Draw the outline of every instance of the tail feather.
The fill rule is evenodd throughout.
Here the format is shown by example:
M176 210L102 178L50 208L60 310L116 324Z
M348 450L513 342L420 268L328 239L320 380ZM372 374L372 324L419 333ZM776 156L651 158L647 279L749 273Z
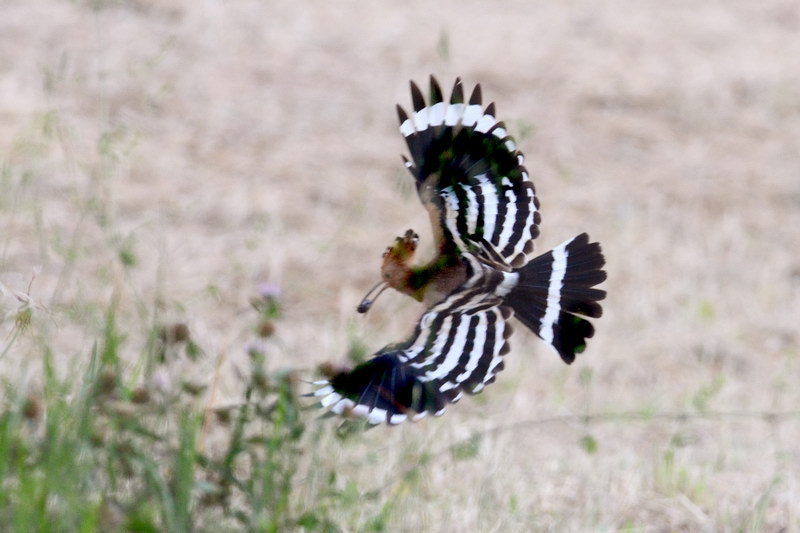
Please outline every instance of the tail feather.
M586 340L594 335L594 326L583 317L599 318L602 314L602 307L598 302L606 297L605 291L592 287L606 280L606 273L602 268L605 262L599 243L590 243L588 235L583 233L536 258L516 271L519 275L518 283L505 299L513 309L516 317L556 351L567 364L573 362L577 353L581 353L586 348Z

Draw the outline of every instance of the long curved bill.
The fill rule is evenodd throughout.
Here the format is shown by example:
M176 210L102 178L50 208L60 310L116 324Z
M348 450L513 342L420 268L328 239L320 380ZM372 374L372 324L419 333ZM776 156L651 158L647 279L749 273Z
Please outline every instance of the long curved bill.
M390 285L385 281L380 281L366 294L364 298L359 305L357 309L357 313L366 313L371 307L374 302L383 291Z

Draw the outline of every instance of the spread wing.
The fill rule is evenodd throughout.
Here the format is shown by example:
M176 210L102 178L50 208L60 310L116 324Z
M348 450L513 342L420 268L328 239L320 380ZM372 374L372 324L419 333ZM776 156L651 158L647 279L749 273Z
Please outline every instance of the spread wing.
M504 367L502 358L509 350L507 339L512 331L507 322L512 313L509 308L501 305L501 299L480 287L457 290L423 314L410 338L402 343L388 346L377 352L373 358L348 371L340 373L329 380L314 382L320 388L310 394L320 399L320 404L338 415L353 415L363 417L371 424L383 423L398 424L410 417L415 420L428 414L441 415L448 404L457 402L465 391L470 394L477 393L494 380L496 374Z
M507 132L503 123L496 120L494 103L482 110L480 85L476 86L468 103L464 101L461 79L456 80L449 103L444 103L439 83L431 76L429 103L425 101L419 88L411 81L411 89L414 111L410 116L398 105L400 129L408 144L411 160L404 158L406 166L415 178L420 199L429 211L440 248L454 246L461 251L478 255L499 264L522 265L533 248L533 240L538 236L539 206L534 187L523 164L524 158Z

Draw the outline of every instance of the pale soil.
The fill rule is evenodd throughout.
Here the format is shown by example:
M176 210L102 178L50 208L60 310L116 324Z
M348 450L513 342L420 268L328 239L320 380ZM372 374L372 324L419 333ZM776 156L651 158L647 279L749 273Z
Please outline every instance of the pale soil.
M223 359L218 399L237 397L241 385L232 367L244 367L243 347L250 337L254 318L248 301L262 281L281 285L285 311L269 366L302 368L310 379L318 362L343 359L352 338L376 349L406 332L421 309L400 295L384 295L365 320L353 311L376 278L380 254L392 238L412 226L429 242L427 219L402 168L394 103L410 104L407 83L435 73L447 88L458 74L471 86L478 81L525 152L542 204L540 252L586 229L606 250L609 294L588 351L569 369L519 326L505 370L484 395L457 404L443 418L392 429L378 428L346 444L330 439L328 458L365 490L381 486L428 450L440 450L474 432L557 415L602 412L792 411L800 400L800 16L795 1L669 2L438 2L372 3L167 1L87 2L5 0L0 8L0 283L24 293L33 274L34 324L3 359L3 378L36 382L39 345L51 345L65 369L84 362L116 288L131 361L138 357L156 305L162 320L185 320L209 357L185 370L198 380L210 382L218 356ZM800 420L739 419L522 425L488 433L474 458L457 461L446 455L432 461L410 493L399 495L392 528L407 531L612 531L630 526L639 531L800 531ZM126 271L118 259L120 248L131 249L138 263ZM590 433L599 444L595 454L585 453L579 439ZM0 326L3 348L14 324L7 318ZM7 293L1 312L13 311L18 302Z

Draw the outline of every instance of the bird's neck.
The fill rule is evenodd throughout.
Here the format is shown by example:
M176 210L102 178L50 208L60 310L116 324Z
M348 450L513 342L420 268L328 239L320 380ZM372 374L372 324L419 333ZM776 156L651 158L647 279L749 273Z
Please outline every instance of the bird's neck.
M439 254L426 264L408 267L408 275L405 293L410 295L419 301L424 301L429 304L437 301L462 284L466 279L466 268L459 255L452 253Z

